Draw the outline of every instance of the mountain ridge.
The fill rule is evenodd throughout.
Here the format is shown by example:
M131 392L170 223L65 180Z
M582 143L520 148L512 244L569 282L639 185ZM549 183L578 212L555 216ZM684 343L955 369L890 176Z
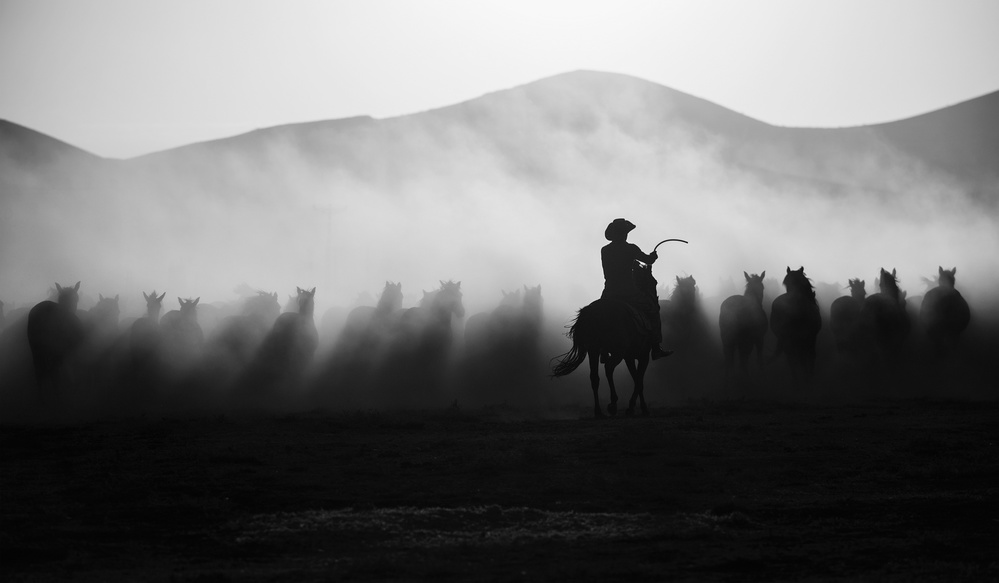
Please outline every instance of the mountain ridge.
M978 109L980 103L987 103L986 109L999 108L999 90L993 91L919 114L884 122L839 126L790 126L770 123L683 91L627 74L581 69L548 76L508 88L488 92L476 97L450 104L414 112L381 118L365 115L297 122L262 127L232 135L180 145L135 156L122 158L104 157L50 135L6 119L0 119L0 140L11 140L12 128L20 128L12 131L33 133L78 151L103 159L129 161L205 144L217 144L272 132L286 132L295 129L314 129L361 122L377 123L439 112L526 88L538 88L568 77L589 77L601 83L613 79L652 86L688 102L711 108L714 114L721 112L728 116L745 120L759 127L766 127L781 130L791 130L832 132L865 129L891 130L900 124L908 125L928 119L942 112L958 109Z

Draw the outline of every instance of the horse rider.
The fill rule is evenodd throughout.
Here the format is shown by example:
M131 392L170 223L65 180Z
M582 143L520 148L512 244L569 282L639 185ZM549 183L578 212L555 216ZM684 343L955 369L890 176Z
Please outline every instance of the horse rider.
M657 298L638 289L633 277L632 269L636 260L649 265L653 264L659 257L655 251L647 255L637 245L627 242L628 233L637 227L627 219L619 218L609 224L605 231L605 237L610 243L601 248L601 259L605 283L601 299L611 299L625 302L635 308L649 321L653 335L654 345L650 355L653 360L671 355L672 351L665 350L661 347L662 337L661 323Z

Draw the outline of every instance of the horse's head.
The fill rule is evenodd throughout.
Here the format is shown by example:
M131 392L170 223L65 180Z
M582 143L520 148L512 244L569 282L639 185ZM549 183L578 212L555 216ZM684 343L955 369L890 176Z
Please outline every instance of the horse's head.
M158 296L154 289L151 294L142 293L146 302L147 312L158 315L162 307L162 303L165 296L165 292Z
M276 292L271 293L262 291L257 291L256 295L247 298L244 303L242 309L242 315L251 319L263 325L270 325L277 318L281 311L281 307L278 300L279 294Z
M745 290L747 295L751 295L755 297L762 298L764 294L764 280L766 272L764 271L760 274L753 274L751 275L744 271L744 277L746 281L746 286Z
M80 286L79 280L73 287L63 287L56 283L55 286L57 297L57 304L68 312L76 313L79 301L79 295L78 293Z
M670 297L671 301L681 300L681 302L686 301L694 301L697 295L696 282L693 276L689 276L682 278L675 275L676 283Z
M521 304L521 289L510 292L506 292L505 290L501 290L503 297L500 303L500 306L504 306L519 307Z
M315 286L310 290L306 290L300 287L296 287L297 294L296 301L299 313L303 314L310 315L314 312L314 297L316 290Z
M938 279L939 285L951 288L955 288L955 282L956 266L950 270L943 269L942 266L938 266Z
M95 315L102 322L117 324L120 315L119 300L118 294L114 298L106 297L99 293L99 301L89 312Z
M184 299L177 297L180 305L180 317L192 319L196 318L197 306L200 300L200 297L193 299Z
M462 302L462 293L460 287L460 282L448 281L440 281L441 287L437 290L433 300L432 306L436 309L452 314L459 318L464 317L465 311Z
M541 285L539 284L538 286L530 288L524 285L524 302L525 307L532 306L536 306L539 308L543 305L543 300L541 292Z
M863 300L866 296L865 281L858 279L849 279L848 282L851 295L854 299Z
M785 278L782 282L788 293L800 293L813 298L815 297L814 289L810 281L805 274L803 266L793 271L787 266Z
M386 312L393 312L401 309L403 300L402 287L401 282L397 283L386 281L382 293L379 298L377 306L379 310Z
M884 294L896 299L900 299L900 291L898 286L898 282L895 269L890 273L881 267L878 282L880 293Z

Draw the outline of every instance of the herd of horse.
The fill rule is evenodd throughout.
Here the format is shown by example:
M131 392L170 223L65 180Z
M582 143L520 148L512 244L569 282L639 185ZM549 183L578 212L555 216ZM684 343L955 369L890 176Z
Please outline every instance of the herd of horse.
M729 296L720 303L717 323L725 369L725 383L730 382L735 374L749 375L749 361L755 353L759 369L783 357L788 365L793 386L808 386L815 374L817 343L823 322L815 290L803 267L793 270L788 266L782 284L786 292L773 299L768 316L764 306L764 272L757 274L742 273L746 281L744 294ZM616 366L624 362L632 376L634 388L627 413L633 415L637 400L644 415L649 413L644 399L644 378L653 341L647 326L619 301L600 299L581 309L567 334L573 342L572 348L559 358L553 369L553 376L564 376L575 370L588 356L595 416L602 416L599 394L599 361L603 358L611 398L606 410L613 415L617 410L617 395L613 376ZM868 297L862 280L850 280L851 296L837 298L830 307L830 324L841 365L861 371L876 369L891 371L900 363L912 325L905 292L899 289L896 271L889 272L882 268L877 282L878 292ZM955 346L972 319L968 303L955 287L955 269L938 268L938 285L926 293L918 309L918 319L937 356L946 356ZM670 299L659 303L667 347L691 341L696 315L693 277L679 278ZM649 266L636 265L634 272L639 289L655 296L655 282ZM769 331L776 339L776 349L767 359L764 355L764 341Z
M579 310L567 333L572 348L550 360L541 342L543 310L540 286L505 293L495 310L470 316L466 322L460 282L441 281L438 289L425 293L415 307L403 308L401 284L387 282L376 306L360 306L346 313L334 344L323 347L315 316L315 289L298 288L283 313L276 294L260 292L245 299L237 310L224 313L195 299L178 298L178 308L161 315L166 294L143 293L147 312L141 317L121 323L117 298L100 297L95 307L83 313L78 309L80 284L55 286L54 297L29 309L21 327L8 323L4 336L22 334L30 353L34 385L40 398L55 399L69 391L115 387L136 399L185 393L196 401L224 398L252 407L288 406L308 391L334 391L336 400L352 394L359 405L366 396L403 406L415 406L445 394L441 389L457 374L468 387L493 386L499 392L527 385L534 376L567 376L588 358L595 416L603 416L599 395L601 362L610 392L609 413L616 414L618 397L614 380L614 369L624 362L635 384L627 412L648 414L644 386L654 336L652 326L638 310L620 301L600 299ZM787 268L783 281L785 292L764 309L764 273L745 273L745 293L723 299L718 309L717 329L726 381L750 375L750 362L754 356L759 369L783 356L795 384L806 385L815 373L817 339L823 324L815 290L803 269ZM882 269L876 285L879 291L867 297L864 281L850 280L851 295L837 298L829 308L829 324L841 362L890 366L899 361L912 325L905 293L899 289L896 274ZM938 355L952 350L971 320L969 306L955 287L955 271L939 268L938 286L926 292L918 311L918 321ZM695 280L678 276L671 296L659 302L665 347L680 347L697 342L699 307ZM657 283L649 266L637 263L634 272L637 288L658 300ZM777 340L774 352L764 357L764 341L769 332ZM681 350L669 360L684 358ZM457 350L455 336L464 338Z

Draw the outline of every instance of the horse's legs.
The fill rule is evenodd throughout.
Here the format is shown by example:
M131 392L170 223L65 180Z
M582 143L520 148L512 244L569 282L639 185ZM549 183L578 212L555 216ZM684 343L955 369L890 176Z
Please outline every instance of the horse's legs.
M646 351L638 360L638 382L640 389L638 393L643 416L649 416L649 410L644 395L644 379L650 360L650 354Z
M592 350L588 352L588 359L590 370L590 378L594 401L594 411L595 417L603 417L603 413L600 407L598 391L599 387L599 359L600 355L599 351Z
M613 374L616 367L623 360L619 357L612 355L605 364L605 374L610 391L610 401L607 408L609 413L612 415L616 415L618 397L614 381Z
M633 415L636 403L638 399L641 389L641 380L634 360L628 357L625 362L634 384L633 392L629 401L629 406L627 410L627 415Z
M636 400L640 403L643 415L647 416L649 412L644 396L644 376L649 363L649 355L646 353L637 358L637 363L630 359L626 360L626 364L633 379L634 383L634 390L629 404L628 415L632 415L634 411Z

